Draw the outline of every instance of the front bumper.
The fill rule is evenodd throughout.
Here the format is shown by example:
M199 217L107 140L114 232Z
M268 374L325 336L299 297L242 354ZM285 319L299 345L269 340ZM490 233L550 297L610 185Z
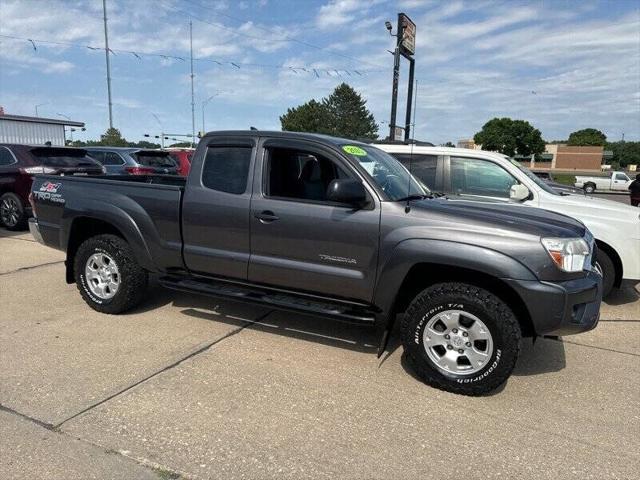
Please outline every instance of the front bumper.
M28 222L29 227L29 231L36 241L44 245L46 243L44 242L37 220L38 219L31 217Z
M524 302L528 311L537 335L563 336L584 332L595 328L598 323L602 296L602 276L598 273L592 270L583 278L556 283L536 281L506 280L520 296Z

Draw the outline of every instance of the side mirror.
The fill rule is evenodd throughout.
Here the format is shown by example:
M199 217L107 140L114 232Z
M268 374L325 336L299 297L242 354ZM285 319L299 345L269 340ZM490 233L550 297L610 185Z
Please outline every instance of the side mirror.
M510 189L510 199L518 201L523 201L529 197L530 193L527 187L521 184L513 184Z
M326 194L327 200L334 202L347 204L355 206L361 206L366 203L366 191L363 185L360 181L352 179L334 179L328 186Z

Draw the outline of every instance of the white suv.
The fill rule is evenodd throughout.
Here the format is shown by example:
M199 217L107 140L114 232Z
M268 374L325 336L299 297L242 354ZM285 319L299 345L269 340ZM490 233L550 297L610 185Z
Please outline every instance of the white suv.
M596 237L598 249L598 263L604 275L604 295L608 294L614 286L618 287L625 283L634 284L640 282L640 208L580 194L574 195L558 192L546 184L530 171L508 157L494 152L456 148L395 144L376 144L375 146L396 157L433 191L446 193L454 200L458 195L466 200L515 202L568 215L582 221Z

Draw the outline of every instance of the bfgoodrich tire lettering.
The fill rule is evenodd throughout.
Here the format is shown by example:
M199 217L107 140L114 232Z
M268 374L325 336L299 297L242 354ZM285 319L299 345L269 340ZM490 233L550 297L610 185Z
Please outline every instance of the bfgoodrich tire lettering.
M88 239L79 246L74 261L74 273L77 287L85 302L95 310L103 313L116 314L124 312L136 306L143 299L148 281L148 274L136 261L130 248L126 241L116 235L99 235ZM110 298L101 298L92 291L88 284L89 280L86 274L86 266L89 259L97 254L103 254L111 259L115 264L119 275L117 292Z
M406 312L401 325L402 338L406 360L420 378L430 385L450 392L468 395L482 395L494 390L507 380L514 368L519 352L521 334L519 324L513 313L505 303L490 292L472 285L461 283L443 283L429 287L416 296ZM436 362L430 348L456 349L460 352L458 363L451 365ZM472 337L473 324L482 326L480 336L485 339L476 344L466 341ZM447 326L434 326L433 319L446 318L453 322ZM432 328L424 335L428 325L437 330L435 336L443 335L431 344ZM474 357L476 350L487 353L486 358L481 361L482 355ZM440 342L444 342L443 347L436 345Z

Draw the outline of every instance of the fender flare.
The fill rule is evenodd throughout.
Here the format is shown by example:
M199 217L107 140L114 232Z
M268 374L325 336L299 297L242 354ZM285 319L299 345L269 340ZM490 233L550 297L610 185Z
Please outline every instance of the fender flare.
M497 251L475 245L456 242L448 240L414 239L407 239L396 245L379 271L373 298L373 302L382 312L376 320L379 337L378 356L382 354L386 346L395 318L394 312L396 301L403 283L411 268L419 264L433 264L477 271L498 278L506 278L522 280L537 280L535 274L527 267L516 259Z
M138 206L132 202L133 206L138 208L142 214L137 221L126 211L118 206L104 201L93 199L84 199L82 206L66 206L65 213L61 223L60 236L60 246L63 251L68 252L69 238L74 222L82 218L102 221L110 225L119 231L132 249L136 259L143 268L149 271L157 271L148 244L143 235L139 226L140 219L144 219L146 213ZM150 232L154 231L152 226Z

